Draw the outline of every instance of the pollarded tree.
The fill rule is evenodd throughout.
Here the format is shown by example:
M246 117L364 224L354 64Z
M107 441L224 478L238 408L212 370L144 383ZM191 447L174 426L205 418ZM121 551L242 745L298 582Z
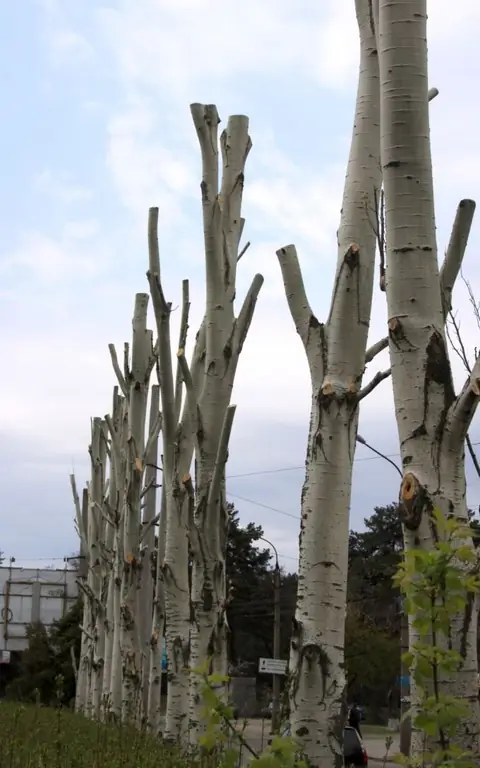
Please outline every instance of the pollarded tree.
M474 208L472 201L461 201L463 215L457 216L456 228L441 271L438 266L434 208L428 101L426 25L427 13L426 0L380 0L379 20L379 61L381 80L381 151L386 206L387 253L386 280L388 310L389 344L396 413L404 474L400 492L401 509L406 548L431 549L436 538L442 535L433 522L432 511L436 507L445 515L468 521L464 460L464 443L480 394L480 363L478 359L460 394L455 395L444 326L452 288L463 257ZM457 744L479 753L479 711L477 677L477 607L472 595L466 613L458 617L450 640L462 659L458 672L438 681L441 692L462 699L468 712L456 737ZM413 728L412 747L415 754L422 750L421 734ZM412 703L415 712L416 688L412 685ZM412 626L410 642L416 641Z
M157 233L158 209L151 209L149 225L149 281L157 324L163 423L163 478L166 494L166 533L163 578L166 606L166 635L169 689L165 732L167 736L185 741L189 730L192 742L198 739L202 707L198 674L186 675L185 667L198 668L210 657L215 669L227 672L226 588L226 539L228 515L225 497L225 467L235 407L230 402L237 364L251 321L263 278L255 275L237 318L234 311L237 264L241 256L240 244L244 223L241 213L245 163L251 146L247 117L240 115L230 117L220 140L223 169L221 183L219 179L218 112L214 105L192 104L191 111L202 154L202 198L206 277L206 303L204 320L198 333L191 366L187 364L184 349L188 310L188 291L184 284L183 316L175 385L172 370L170 335L170 305L165 299L161 282ZM188 575L188 562L190 554L193 562L190 595ZM185 384L185 405L181 416L181 381ZM194 454L196 468L194 485L189 473Z
M290 310L307 355L312 385L311 415L306 462L306 477L302 493L298 592L290 661L291 684L290 697L292 735L299 738L312 765L318 768L334 768L342 763L342 744L345 682L344 665L344 635L347 582L350 497L359 403L389 372L380 373L362 390L361 386L365 365L388 344L385 339L366 351L373 290L376 243L376 219L381 186L379 121L380 116L378 63L374 13L371 0L355 0L360 37L360 70L352 142L346 177L338 239L337 267L329 316L325 323L319 323L308 302L294 245L281 249L278 254Z

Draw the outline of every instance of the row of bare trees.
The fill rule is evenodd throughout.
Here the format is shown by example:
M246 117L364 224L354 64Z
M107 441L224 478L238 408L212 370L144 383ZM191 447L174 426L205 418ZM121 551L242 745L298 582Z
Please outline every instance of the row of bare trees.
M337 266L328 318L320 323L310 306L293 244L277 251L289 307L308 359L312 391L305 483L302 493L298 599L291 646L291 723L313 766L335 768L339 758L345 709L344 640L350 495L360 402L391 375L404 474L400 491L406 547L432 547L431 508L467 520L464 444L480 395L479 363L474 366L460 394L454 392L445 328L454 282L460 270L475 207L472 201L461 201L442 268L438 266L429 131L429 102L438 92L427 87L426 0L355 0L360 39L360 69L351 148L347 169L338 239ZM189 672L211 658L214 670L227 671L225 466L235 407L230 403L235 373L263 279L255 275L237 318L233 308L243 223L241 208L245 162L251 146L246 116L232 116L220 139L223 175L219 186L218 117L216 107L193 104L191 110L202 153L202 196L206 277L205 315L197 334L190 363L185 355L189 310L188 281L184 281L180 334L174 370L170 333L171 306L163 292L157 234L158 210L150 209L148 228L149 267L147 275L156 324L156 343L147 327L148 294L136 295L131 349L125 344L123 368L112 345L110 351L117 382L110 416L92 419L91 478L81 503L72 479L82 551L88 562L88 575L82 586L85 602L82 650L78 669L77 708L94 717L113 716L136 722L144 720L155 733L160 731L161 642L165 633L168 664L168 695L163 735L182 742L197 741L201 726L198 678ZM443 679L438 684L468 704L469 718L458 738L459 745L479 752L479 712L476 685L476 606L470 603L468 616L458 618L459 633L451 640L463 657L462 671L457 680ZM367 348L377 251L380 257L380 289L386 294L389 321L386 336ZM362 384L366 365L388 347L391 366ZM413 751L422 748L414 733ZM159 383L149 386L154 370Z
M232 116L220 138L223 174L219 185L218 114L214 105L193 104L191 110L202 153L203 176L201 185L205 244L206 300L204 317L195 339L191 363L185 356L190 306L188 280L183 283L180 331L174 368L170 327L172 306L163 293L158 240L158 208L150 209L148 225L148 281L150 292L135 295L132 344L125 344L122 367L114 345L109 346L116 382L111 413L92 420L91 477L81 503L73 475L71 479L83 556L88 560L87 577L80 585L84 596L84 620L76 699L77 709L93 717L113 717L136 723L145 723L156 733L160 732L162 643L165 635L168 664L168 693L164 734L175 741L198 740L202 702L198 689L198 676L190 673L211 657L214 670L227 672L226 581L225 557L228 519L225 492L225 467L235 408L230 401L236 369L264 278L255 274L237 318L234 312L237 266L244 221L241 216L244 168L251 145L246 116ZM157 335L147 328L147 313L151 296ZM194 460L196 481L189 475ZM155 371L158 383L150 384Z

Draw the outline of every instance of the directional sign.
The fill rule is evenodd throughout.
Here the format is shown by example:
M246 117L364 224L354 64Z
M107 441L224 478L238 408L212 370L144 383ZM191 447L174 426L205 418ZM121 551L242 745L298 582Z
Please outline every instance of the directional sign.
M6 650L2 650L1 652L0 650L0 664L8 664L10 663L11 657L10 651Z
M286 673L287 661L285 660L266 658L259 658L259 672L268 674L279 675L285 675Z

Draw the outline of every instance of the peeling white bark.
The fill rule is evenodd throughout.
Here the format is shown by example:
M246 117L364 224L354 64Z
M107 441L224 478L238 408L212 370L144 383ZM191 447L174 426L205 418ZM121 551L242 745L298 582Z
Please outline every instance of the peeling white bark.
M455 397L444 327L445 312L450 306L452 287L463 257L474 205L464 200L462 235L454 232L440 280L437 259L428 102L426 28L426 0L380 1L379 58L381 81L381 146L386 204L387 245L387 292L392 379L404 474L400 494L406 548L431 548L436 534L429 513L433 505L443 513L467 521L464 457L464 440L479 399L478 365L459 396ZM462 700L469 712L455 738L458 744L479 754L479 712L477 678L477 608L473 600L465 616L460 616L454 621L453 646L463 656L463 665L455 680L441 680L441 690ZM412 732L412 749L414 757L422 752L422 733ZM415 711L417 691L412 685L412 704ZM411 627L411 643L415 638Z
M87 538L88 518L88 488L83 489L81 506L76 484L75 475L71 473L70 480L75 510L75 527L80 539L80 554L82 562L79 577L79 586L83 605L82 624L82 629L91 626L91 603L87 594L86 585L88 574L88 542ZM85 713L89 691L91 666L89 653L90 641L86 631L82 631L80 653L76 678L75 711L81 713Z
M147 715L147 726L154 734L159 735L161 728L161 693L162 671L162 651L165 629L165 594L163 574L163 567L165 556L166 522L166 495L162 485L162 496L156 560L156 575L153 608L153 615L150 641L148 698Z
M193 450L191 430L186 419L179 423L179 412L181 405L179 374L177 378L178 387L174 387L171 350L170 321L171 304L166 302L161 281L158 241L158 209L152 208L149 213L148 231L149 251L149 266L148 277L157 326L162 414L163 461L162 486L165 497L165 548L163 560L159 565L163 571L160 580L161 589L160 598L164 595L166 618L166 642L168 665L167 677L168 683L167 707L164 734L166 739L184 744L188 742L188 724L187 720L190 647L190 613L188 511L181 479L189 471ZM184 281L181 337L185 341L188 324L189 299L188 294L188 282ZM152 660L158 671L158 645ZM164 543L159 539L158 557ZM158 714L155 710L153 722L158 723ZM152 698L151 708L156 710L156 706ZM162 639L157 635L156 644ZM156 609L162 610L160 602Z
M198 669L211 657L213 666L225 674L227 657L225 556L226 550L227 513L223 498L225 464L228 456L228 444L235 410L230 401L238 359L247 334L263 278L256 274L237 320L234 313L236 274L243 223L241 210L245 165L251 146L247 117L240 115L230 117L220 140L223 165L222 182L219 190L218 113L214 105L192 104L191 111L202 154L202 196L206 275L205 350L203 385L201 389L187 388L187 406L191 414L195 432L195 498L192 510L193 486L189 489L192 560L190 663L193 670ZM190 683L190 714L189 729L191 742L196 743L201 732L201 714L203 706L199 690L199 676L192 673ZM186 366L184 358L180 357L184 374Z
M122 720L134 723L139 721L141 710L142 659L141 636L142 621L138 613L142 566L141 537L141 499L145 457L145 428L149 382L155 359L152 341L152 332L146 329L149 294L136 294L133 320L132 357L131 368L125 377L128 388L128 427L123 527L123 564L120 613L121 629L120 638L122 665Z
M142 625L142 638L143 668L142 673L143 709L145 717L148 718L150 655L155 579L154 563L155 559L155 526L157 490L158 433L150 443L150 450L146 458L146 463L143 495L144 511L143 509L142 556L144 564L142 568L139 612ZM156 431L156 426L159 416L160 390L158 385L153 385L151 389L149 423L149 435L154 435Z
M113 656L115 629L115 565L117 554L118 531L121 518L121 506L119 502L122 491L122 484L118 485L119 478L121 480L121 467L117 468L116 464L119 460L113 445L110 445L109 482L109 494L106 512L107 523L105 531L105 548L104 561L105 567L104 576L103 593L106 597L105 618L105 658L103 674L102 713L104 719L111 714L112 706L112 692L111 688L112 680ZM118 386L114 390L111 425L115 434L119 434L121 430L126 399L118 394Z
M375 4L368 0L357 0L356 7L360 36L360 70L352 142L346 177L338 239L337 268L329 316L325 324L318 322L308 302L294 245L281 249L278 254L291 314L306 351L312 382L311 416L306 463L306 476L302 494L298 593L290 660L291 683L290 696L292 735L300 739L311 765L317 768L337 768L343 764L342 740L345 711L344 640L350 495L361 383L366 361L366 347L372 299L376 242L376 211L381 183L379 152L379 81L374 16ZM382 340L369 351L370 360L386 345Z

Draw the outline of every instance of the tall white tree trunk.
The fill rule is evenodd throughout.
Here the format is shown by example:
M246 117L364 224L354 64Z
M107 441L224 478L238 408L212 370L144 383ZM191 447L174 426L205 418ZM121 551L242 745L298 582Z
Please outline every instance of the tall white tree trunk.
M141 710L142 657L141 634L143 619L138 614L139 601L138 594L141 584L142 561L141 542L141 502L145 455L145 435L147 400L150 376L155 360L152 341L152 332L146 329L149 294L136 294L133 321L132 358L131 368L125 377L128 388L128 433L126 449L126 470L123 521L123 564L120 613L121 627L122 685L122 720L132 722L138 722Z
M80 541L80 548L81 566L79 576L79 586L83 604L81 642L79 659L76 678L75 711L81 713L85 712L89 692L90 676L90 641L86 628L91 626L91 602L86 589L88 574L88 543L87 538L89 497L87 488L83 488L82 501L81 505L77 490L75 476L71 473L70 480L75 510L75 525Z
M206 279L205 343L204 374L201 390L187 387L187 402L195 432L195 486L186 484L191 506L190 525L193 561L191 596L191 668L198 669L210 658L219 671L227 673L226 590L225 574L227 515L224 499L224 473L235 407L229 405L238 361L250 324L263 279L261 275L255 276L237 319L234 312L236 285L236 271L244 222L241 216L245 164L251 147L247 117L240 115L230 117L220 140L223 165L222 182L219 189L218 112L214 105L192 104L191 111L202 154L202 194ZM201 712L204 706L200 695L198 674L193 673L190 682L190 740L195 743L201 731ZM179 362L186 368L185 359L181 357Z
M105 621L105 649L104 657L102 706L104 718L110 714L112 705L111 687L115 618L114 610L115 592L115 562L117 554L116 550L121 513L119 506L119 500L122 486L118 487L119 472L116 466L116 456L112 444L110 448L108 505L106 509L105 550L104 561L105 565L103 591L106 596ZM117 385L114 389L112 413L112 424L115 432L120 433L125 405L125 398L119 395Z
M148 276L157 325L162 417L163 459L162 486L164 501L162 512L165 516L165 547L163 560L159 565L163 572L156 583L161 586L165 602L168 694L164 736L168 740L184 744L188 742L188 696L190 649L190 604L188 511L182 479L189 471L193 452L193 443L188 419L179 420L181 404L181 381L178 367L175 387L173 375L170 327L171 304L166 302L161 281L160 260L158 242L158 208L150 208L148 221L149 267ZM188 282L184 281L180 336L185 343L188 324L189 303ZM158 647L156 645L152 662L158 670ZM156 617L161 623L161 602L156 605ZM152 697L151 706L155 709L154 720L158 724L158 712ZM159 535L159 544L157 556L161 557L162 540ZM156 643L161 642L161 638L157 636Z
M381 82L381 146L386 205L387 249L387 287L390 351L396 414L404 473L400 496L406 548L431 548L437 535L430 513L435 506L445 515L467 521L464 457L464 441L480 395L478 363L459 396L455 396L444 330L444 311L437 259L428 101L426 25L426 0L380 0L379 59ZM479 753L479 713L477 671L477 611L474 601L465 616L458 616L452 636L453 647L464 657L462 667L455 680L441 680L442 692L461 698L470 711L455 739L459 745ZM442 276L456 276L465 246L448 253ZM412 750L416 756L422 751L422 734L413 729ZM417 691L412 685L412 704L415 712ZM451 292L453 282L451 278L443 286Z
M97 719L100 717L101 701L103 689L104 650L105 644L105 596L103 592L105 564L105 520L104 497L106 470L106 426L104 421L99 418L93 419L92 442L90 449L92 472L90 487L89 530L88 534L90 551L89 558L89 565L92 575L94 626L93 662L91 684L91 716Z
M317 768L338 768L343 765L342 740L345 714L344 635L348 555L349 509L359 401L389 373L378 374L364 389L360 390L365 364L387 344L382 341L366 353L374 277L378 202L380 198L381 178L379 155L379 83L374 4L368 0L357 0L356 7L360 36L360 70L352 142L346 177L338 239L337 267L329 316L325 324L318 321L308 303L294 245L278 251L290 311L306 350L312 383L311 415L306 462L306 477L302 493L298 593L290 660L291 685L290 696L292 735L300 739L311 765Z
M165 554L166 524L166 495L162 485L161 507L156 558L156 572L150 645L148 689L147 724L150 731L157 735L161 729L162 653L165 629L165 595L163 573L163 569Z
M143 517L143 550L142 554L143 564L141 577L140 604L140 613L142 624L142 635L141 639L143 658L142 681L143 708L144 716L148 721L149 682L150 662L150 649L152 626L154 592L156 571L154 567L155 556L155 530L157 487L158 435L155 439L151 441L149 454L146 458L145 476L143 495L144 502ZM159 416L160 390L158 385L153 385L151 389L149 423L149 434L154 434Z

